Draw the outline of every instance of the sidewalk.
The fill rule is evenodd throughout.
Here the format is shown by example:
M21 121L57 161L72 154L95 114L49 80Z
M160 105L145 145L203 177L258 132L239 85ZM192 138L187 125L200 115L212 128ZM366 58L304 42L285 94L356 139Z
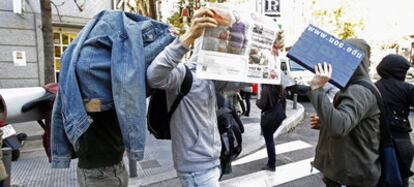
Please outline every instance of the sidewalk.
M27 147L24 149L20 159L12 164L11 184L17 186L71 186L77 186L76 179L76 170L77 160L73 160L70 168L66 169L51 169L41 145L40 136L43 130L35 124L19 124L15 125L18 132L25 132L30 136ZM137 168L138 176L129 180L129 186L181 186L176 178L176 173L173 167L171 149L171 142L163 140L156 140L152 135L148 134L146 143L144 160L140 161ZM243 135L243 149L240 158L258 150L264 146L264 141L260 133L260 111L255 105L255 100L252 99L251 113L249 117L242 117L245 127L245 132ZM287 106L287 118L276 132L275 137L288 131L293 128L303 119L304 109L302 105L298 104L297 109L292 108L293 101L288 101ZM128 159L124 156L124 162L128 168Z

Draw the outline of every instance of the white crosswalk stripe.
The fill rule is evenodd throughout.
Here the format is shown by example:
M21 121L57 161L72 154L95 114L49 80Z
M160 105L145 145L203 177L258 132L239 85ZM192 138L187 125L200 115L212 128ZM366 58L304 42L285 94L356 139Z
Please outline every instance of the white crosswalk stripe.
M277 154L281 154L298 150L308 148L313 146L305 142L298 140L295 141L289 142L277 145L276 146L276 152ZM267 157L267 153L266 149L261 149L261 150L237 160L232 163L233 166L242 164L250 162L256 160L262 159Z
M314 159L312 158L307 159L280 166L277 167L276 172L266 171L260 171L246 175L237 177L223 181L219 184L223 187L255 187L274 186L282 184L298 179L314 174L319 173L315 168L311 174L311 167L310 162Z
M228 179L219 183L223 187L260 187L275 186L293 181L302 178L315 174L319 173L319 171L315 169L311 172L311 162L314 158L310 158L282 165L276 167L276 172L266 171L259 171L252 173ZM276 145L276 152L278 155L281 154L300 150L312 147L313 146L301 140L293 141ZM240 165L255 161L266 158L267 156L266 147L252 154L242 158L233 162L232 166Z

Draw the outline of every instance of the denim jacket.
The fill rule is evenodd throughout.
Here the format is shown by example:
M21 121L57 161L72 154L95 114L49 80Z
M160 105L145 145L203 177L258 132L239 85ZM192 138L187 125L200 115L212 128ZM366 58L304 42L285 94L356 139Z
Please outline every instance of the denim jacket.
M124 143L131 158L137 160L143 159L145 142L146 126L146 69L152 61L175 37L170 34L168 26L145 17L133 14L116 11L102 11L97 15L83 28L74 41L66 50L62 57L59 81L59 92L53 107L52 122L52 168L68 168L74 151L78 149L78 139L88 128L92 121L86 112L97 112L109 110L115 108L117 115Z

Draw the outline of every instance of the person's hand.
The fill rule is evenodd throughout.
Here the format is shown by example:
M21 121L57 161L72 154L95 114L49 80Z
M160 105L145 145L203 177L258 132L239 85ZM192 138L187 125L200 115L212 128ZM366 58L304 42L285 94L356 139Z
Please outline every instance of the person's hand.
M284 41L284 36L283 31L279 31L277 34L276 39L272 46L272 54L276 56L279 56L279 51L283 49L285 44Z
M310 125L311 129L320 129L320 120L316 113L311 113L310 116Z
M217 27L217 21L211 17L215 16L214 15L214 12L211 10L207 8L201 8L195 12L191 22L191 26L190 27L186 32L180 39L181 42L184 47L189 48L192 43L199 37L201 36L205 28L213 28Z
M284 33L283 31L279 31L277 34L276 39L274 43L273 47L280 50L281 49L284 47L285 43L284 44L284 39L285 37L283 33Z
M314 90L322 87L330 80L332 73L332 67L331 65L324 62L324 64L323 65L319 63L316 65L315 66L315 75L311 81L310 84L311 89Z

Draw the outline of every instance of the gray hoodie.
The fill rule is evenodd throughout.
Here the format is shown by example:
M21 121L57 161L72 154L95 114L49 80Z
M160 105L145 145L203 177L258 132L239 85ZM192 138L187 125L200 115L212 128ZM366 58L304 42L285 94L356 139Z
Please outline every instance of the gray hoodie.
M371 187L376 185L380 176L379 147L380 136L379 129L379 117L380 111L377 105L375 96L366 88L360 85L354 84L356 81L363 80L373 84L368 75L370 48L364 40L358 39L351 39L343 41L361 50L366 54L363 60L353 75L348 85L337 93L332 104L324 93L322 88L310 91L308 95L321 121L319 138L315 153L315 159L312 164L323 173L325 177L332 180L345 185L354 185Z
M216 108L216 91L221 91L235 89L240 84L233 83L198 79L195 75L195 63L198 57L198 51L195 51L193 56L186 65L190 68L193 74L193 81L191 90L183 99L172 116L170 124L173 156L174 164L175 169L180 172L192 172L205 170L220 165L219 157L221 150L221 141L217 125ZM188 50L182 46L178 38L159 54L149 67L147 71L147 81L150 87L167 90L167 103L170 108L178 93L181 84L185 76L185 68L183 64L179 62Z

